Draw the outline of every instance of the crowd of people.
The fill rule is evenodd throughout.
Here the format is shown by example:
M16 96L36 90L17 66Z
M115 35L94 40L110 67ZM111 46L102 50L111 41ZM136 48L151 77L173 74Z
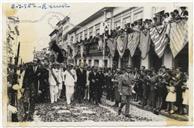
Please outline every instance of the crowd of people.
M171 114L175 113L182 114L188 114L188 98L189 92L188 77L187 73L181 72L181 68L171 69L165 68L163 65L157 72L152 68L147 70L143 65L140 69L129 67L118 69L91 67L81 64L77 67L72 64L66 65L55 63L49 64L48 61L39 61L35 60L31 63L17 67L9 66L8 71L9 72L8 79L8 109L12 112L11 117L11 121L32 121L35 107L35 104L40 103L49 102L54 105L59 100L66 102L68 110L74 103L85 103L87 102L96 105L102 104L102 97L115 103L114 107L118 107L118 113L120 116L123 106L126 105L125 115L126 117L130 116L129 108L130 102L135 102L159 115L160 110L164 110Z
M115 103L114 107L118 107L118 114L120 115L123 107L126 105L125 110L125 116L130 117L129 107L131 102L135 102L139 104L143 107L152 111L156 114L159 114L161 110L165 110L171 114L175 113L182 114L188 114L189 100L189 96L188 73L182 72L180 67L169 69L163 66L157 71L153 68L147 69L143 66L139 69L131 67L126 67L122 69L103 68L87 66L83 64L76 66L72 64L65 65L61 63L51 63L45 59L41 61L34 58L33 62L18 66L9 64L7 69L8 95L8 109L10 113L8 120L15 122L22 121L33 121L33 114L35 110L35 105L38 103L49 102L53 104L61 100L67 103L67 107L69 110L74 103L85 103L86 101L97 106L102 103L102 97ZM126 24L125 29L124 30L116 29L119 31L125 31L129 33L133 30L142 30L151 28L159 25L184 19L188 20L188 12L186 7L180 7L181 12L175 9L173 12L161 14L160 18L156 17L152 19L148 19L137 21L131 24ZM105 34L109 39L108 29L107 27L105 30ZM113 31L111 35L114 38L118 33ZM53 47L54 51L58 51L59 48Z

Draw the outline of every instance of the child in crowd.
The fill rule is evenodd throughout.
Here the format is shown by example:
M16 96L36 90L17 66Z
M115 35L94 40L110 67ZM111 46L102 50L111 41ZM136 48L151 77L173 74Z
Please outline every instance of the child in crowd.
M173 107L173 105L176 101L176 94L175 90L174 81L172 80L170 80L170 82L168 86L167 85L167 89L168 93L166 98L167 106L167 111L171 114L175 113L174 112Z

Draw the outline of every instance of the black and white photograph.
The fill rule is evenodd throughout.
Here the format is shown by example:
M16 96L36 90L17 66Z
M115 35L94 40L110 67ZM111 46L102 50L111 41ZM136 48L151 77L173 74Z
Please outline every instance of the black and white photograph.
M3 72L2 99L3 115L2 119L5 126L111 126L142 126L146 125L151 126L174 126L193 125L193 113L192 73L193 59L192 40L193 13L192 3L185 3L171 2L165 3L153 2L149 3L121 2L65 2L32 2L18 2L14 1L8 3L2 2L2 18Z

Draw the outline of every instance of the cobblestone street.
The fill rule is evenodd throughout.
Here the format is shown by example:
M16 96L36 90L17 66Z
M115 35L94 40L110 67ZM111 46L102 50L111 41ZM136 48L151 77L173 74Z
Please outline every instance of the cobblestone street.
M168 118L161 115L156 115L148 111L143 110L132 105L131 105L130 109L131 115L130 119L122 115L118 115L117 112L118 108L111 107L110 105L104 105L100 104L99 106L88 104L90 103L76 104L69 110L66 107L65 102L61 101L57 102L59 103L52 104L48 103L41 104L37 104L34 116L34 121L37 122L42 122L40 121L47 122L80 122L85 121L89 122L108 121L131 121L129 122L138 121L164 121Z

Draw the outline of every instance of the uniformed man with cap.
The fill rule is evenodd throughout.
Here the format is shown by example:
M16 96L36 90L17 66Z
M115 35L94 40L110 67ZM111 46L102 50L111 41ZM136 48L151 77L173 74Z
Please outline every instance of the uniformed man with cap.
M63 77L65 83L66 89L66 94L67 106L68 110L70 107L71 101L73 97L74 92L74 88L77 81L77 77L76 72L73 68L73 64L70 63L67 67L67 68L63 75L64 79Z
M121 96L121 104L119 108L118 113L120 116L123 107L125 106L125 116L127 117L131 116L129 114L129 112L130 98L132 94L132 86L133 76L131 70L131 68L129 67L127 67L127 72L126 72L122 75L120 80L119 83L118 89Z

